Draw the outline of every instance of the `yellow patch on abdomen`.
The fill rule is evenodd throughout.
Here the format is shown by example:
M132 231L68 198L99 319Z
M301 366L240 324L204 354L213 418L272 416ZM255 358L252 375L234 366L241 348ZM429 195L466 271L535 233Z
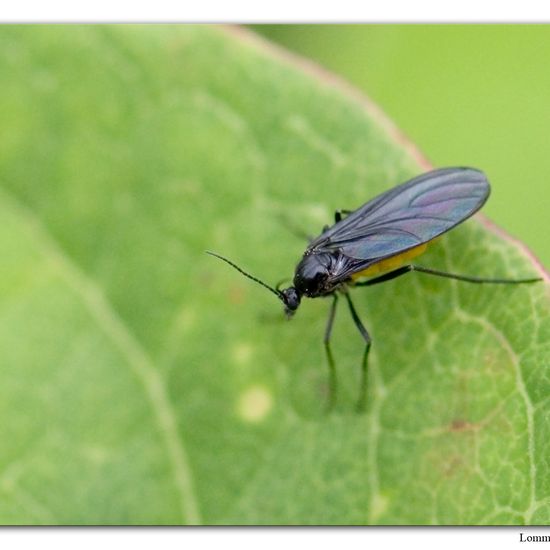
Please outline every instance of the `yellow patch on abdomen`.
M386 258L370 266L366 269L352 275L351 277L354 281L362 277L369 277L391 271L400 267L410 260L425 252L429 243L424 243L399 254Z

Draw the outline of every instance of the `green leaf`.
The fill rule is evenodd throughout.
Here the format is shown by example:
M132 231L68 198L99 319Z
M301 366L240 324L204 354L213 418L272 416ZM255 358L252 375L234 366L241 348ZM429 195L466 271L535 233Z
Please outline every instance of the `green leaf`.
M327 375L322 338L329 301L306 300L291 323L284 320L281 305L272 295L203 251L216 250L271 284L291 275L305 245L287 229L288 222L315 235L339 208L355 208L378 193L429 167L371 103L325 74L240 31L201 26L11 27L0 28L0 118L0 256L0 416L0 522L6 524L366 524L466 524L545 523L550 522L549 402L550 300L547 284L508 286L473 285L415 274L376 287L352 291L356 307L373 336L366 413L355 413L363 344L344 307L337 315L333 341L340 386L336 411L326 416ZM487 276L525 277L542 273L524 250L479 216L450 233L424 255L421 264L453 272Z

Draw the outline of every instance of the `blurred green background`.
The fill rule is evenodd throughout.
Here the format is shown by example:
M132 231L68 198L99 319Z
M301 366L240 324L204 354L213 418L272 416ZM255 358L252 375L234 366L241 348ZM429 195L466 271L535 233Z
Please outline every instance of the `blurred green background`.
M483 169L488 175L493 187L493 194L484 211L493 221L526 243L548 269L550 262L547 214L550 203L550 25L255 25L254 30L294 51L317 61L367 93L419 147L435 166L469 165Z

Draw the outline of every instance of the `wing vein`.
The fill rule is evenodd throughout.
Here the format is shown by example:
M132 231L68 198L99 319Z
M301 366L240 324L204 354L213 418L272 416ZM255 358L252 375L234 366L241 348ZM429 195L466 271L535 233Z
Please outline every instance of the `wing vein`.
M483 173L478 170L470 168L447 168L429 172L385 192L371 200L325 231L309 245L308 251L317 253L338 251L348 257L360 260L367 260L391 256L423 243L430 241L468 218L484 204L490 192L489 184ZM417 203L422 199L422 204Z

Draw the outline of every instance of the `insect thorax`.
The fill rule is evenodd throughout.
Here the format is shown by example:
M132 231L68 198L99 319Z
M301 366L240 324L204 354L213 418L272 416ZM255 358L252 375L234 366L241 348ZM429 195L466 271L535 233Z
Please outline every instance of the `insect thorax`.
M324 252L318 253L314 253L305 254L295 270L294 285L299 294L314 297L322 296L331 293L341 285L341 279L339 276L349 264L349 259L337 252L333 253Z

